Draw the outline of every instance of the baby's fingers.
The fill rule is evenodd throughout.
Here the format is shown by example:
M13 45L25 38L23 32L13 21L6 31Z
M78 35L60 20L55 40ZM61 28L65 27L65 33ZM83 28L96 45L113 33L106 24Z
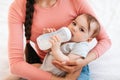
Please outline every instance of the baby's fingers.
M54 28L43 28L43 33L47 33L54 32L57 30Z

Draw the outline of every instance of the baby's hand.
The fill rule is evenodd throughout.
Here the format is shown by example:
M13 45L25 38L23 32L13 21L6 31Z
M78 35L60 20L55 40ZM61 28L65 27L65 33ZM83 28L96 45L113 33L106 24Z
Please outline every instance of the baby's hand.
M50 40L50 41L52 45L51 49L53 50L57 50L60 49L61 43L61 42L60 38L56 35L54 36L52 36Z
M54 28L43 28L43 34L53 32L57 30Z

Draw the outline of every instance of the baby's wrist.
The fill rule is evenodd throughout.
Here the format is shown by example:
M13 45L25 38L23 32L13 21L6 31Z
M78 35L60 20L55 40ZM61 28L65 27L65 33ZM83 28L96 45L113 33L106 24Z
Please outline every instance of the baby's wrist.
M58 47L55 48L51 48L51 50L55 52L59 52L60 50L60 48L56 48Z

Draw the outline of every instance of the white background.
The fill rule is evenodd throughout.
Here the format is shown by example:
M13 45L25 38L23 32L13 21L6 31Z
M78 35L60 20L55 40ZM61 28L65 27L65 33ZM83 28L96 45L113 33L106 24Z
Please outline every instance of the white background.
M89 0L89 1L95 12L99 18L101 22L104 26L107 32L110 37L112 42L112 46L105 54L95 61L94 60L91 64L90 62L91 77L94 79L92 80L120 80L120 49L120 36L119 38L120 30L120 0ZM7 47L8 39L8 26L7 22L8 8L11 3L14 0L1 0L0 3L0 35L0 80L4 80L4 77L8 76L9 72L8 57Z

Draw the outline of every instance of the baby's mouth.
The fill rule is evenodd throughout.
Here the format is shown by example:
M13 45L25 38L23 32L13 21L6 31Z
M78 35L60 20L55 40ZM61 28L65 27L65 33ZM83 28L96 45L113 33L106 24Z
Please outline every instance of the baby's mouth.
M73 34L73 32L70 28L71 34L71 39L74 35Z

